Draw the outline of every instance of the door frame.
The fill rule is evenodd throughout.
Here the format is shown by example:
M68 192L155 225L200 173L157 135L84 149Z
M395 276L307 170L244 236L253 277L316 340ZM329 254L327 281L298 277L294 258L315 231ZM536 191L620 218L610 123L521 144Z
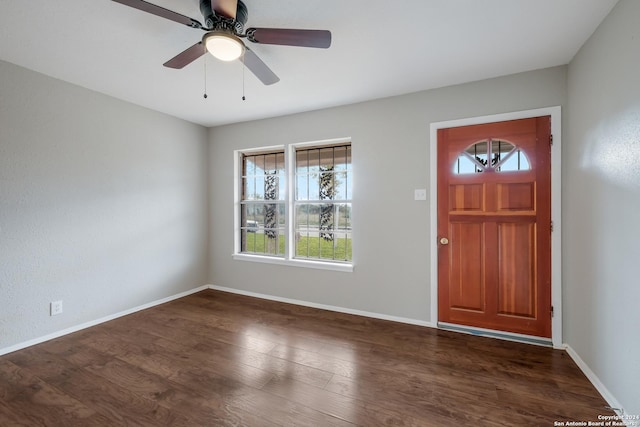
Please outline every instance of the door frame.
M439 129L513 120L544 116L551 116L551 133L553 137L553 143L551 147L551 215L553 226L551 237L551 300L553 308L551 339L554 348L563 348L562 331L562 272L561 249L561 106L551 107L445 121L430 123L430 142L428 163L430 170L430 196L429 200L430 226L430 234L431 272L430 276L431 288L431 323L438 328L438 291L437 202L437 134ZM518 335L504 332L504 336L512 336L518 340Z

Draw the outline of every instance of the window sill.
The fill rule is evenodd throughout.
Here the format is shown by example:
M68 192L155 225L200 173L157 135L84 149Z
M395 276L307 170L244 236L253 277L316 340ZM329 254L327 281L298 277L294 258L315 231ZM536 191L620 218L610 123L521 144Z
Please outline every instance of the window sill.
M233 254L232 256L234 260L254 262L289 266L307 268L347 272L353 272L354 268L353 264L352 264L318 261L297 259L289 259L249 254Z

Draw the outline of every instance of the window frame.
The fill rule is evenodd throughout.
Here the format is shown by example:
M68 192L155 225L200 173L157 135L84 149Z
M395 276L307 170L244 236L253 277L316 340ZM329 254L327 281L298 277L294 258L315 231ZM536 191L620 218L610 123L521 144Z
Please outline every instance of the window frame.
M352 192L354 187L353 178L353 144L351 138L338 138L326 140L305 142L259 147L238 150L234 150L234 225L233 229L234 237L234 247L232 257L235 260L271 264L345 272L353 272L355 256L352 228L351 239L352 256L350 261L338 261L326 259L295 258L295 222L291 217L295 211L295 191L296 173L295 169L296 157L296 149L322 148L350 144L352 160ZM242 187L243 156L281 150L284 150L285 162L285 195L284 199L285 207L285 247L284 256L265 254L245 253L241 251L241 231ZM353 211L353 202L351 202Z
M243 237L248 240L248 234L243 233L243 230L247 231L249 226L242 227L243 211L243 207L249 210L253 210L257 207L261 207L265 210L267 205L272 205L277 206L277 212L286 209L286 202L284 197L279 197L279 193L286 192L287 186L283 188L276 184L276 199L266 199L266 187L264 187L265 197L261 199L253 197L243 197L244 184L245 178L253 178L255 183L255 178L260 178L265 186L268 174L264 170L262 175L250 175L245 169L245 157L263 157L263 162L266 162L266 157L275 156L274 162L277 166L279 156L282 160L282 170L285 171L285 175L280 175L276 169L276 182L280 182L281 178L287 183L285 151L282 147L263 150L255 150L242 152L239 157L239 170L238 179L240 180L239 189L239 212L240 216L239 221L240 245L237 252L241 251ZM242 253L281 258L284 254L279 253L278 247L280 240L286 240L286 226L282 225L278 220L280 215L276 214L276 221L275 228L267 228L263 217L263 238L266 238L267 230L274 232L278 236L275 243L276 247L275 253L267 253L241 252ZM283 213L286 218L286 213Z

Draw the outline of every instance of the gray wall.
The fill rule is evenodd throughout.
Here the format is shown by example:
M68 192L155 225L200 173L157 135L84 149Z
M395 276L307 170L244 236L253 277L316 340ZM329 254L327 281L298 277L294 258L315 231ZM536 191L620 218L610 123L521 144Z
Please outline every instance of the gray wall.
M4 348L207 284L208 218L207 184L208 174L208 146L205 128L96 93L0 61L0 349ZM64 300L64 314L49 317L49 301Z
M630 414L640 414L640 277L639 273L640 251L640 77L640 3L636 0L621 0L570 64L568 72L568 87L569 105L567 125L568 143L564 145L563 239L565 340L582 358Z
M253 292L428 322L430 318L430 297L429 202L412 200L415 188L429 188L428 148L430 123L440 121L560 105L566 103L566 67L557 67L489 80L347 106L271 119L218 127L210 130L212 187L210 192L213 223L211 227L211 284ZM354 273L314 270L233 260L233 151L237 149L326 139L339 137L352 137L354 178L353 223Z

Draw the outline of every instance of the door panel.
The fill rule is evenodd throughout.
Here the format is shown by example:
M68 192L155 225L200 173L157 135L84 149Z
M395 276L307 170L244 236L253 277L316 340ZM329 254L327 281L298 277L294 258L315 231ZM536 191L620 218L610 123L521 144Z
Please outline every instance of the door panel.
M550 142L550 116L438 130L438 239L445 238L449 241L438 245L438 301L439 321L545 337L551 337L551 270L550 229L551 211Z
M484 191L484 184L469 184L467 185L450 185L450 211L483 211Z
M535 209L535 186L533 182L519 183L510 183L503 183L497 184L497 211L526 211L533 212Z
M451 251L451 291L450 298L452 307L458 309L471 310L484 313L485 307L485 296L483 266L483 232L481 224L473 223L451 223L451 237L449 246ZM458 244L457 242L465 242L464 246Z
M498 223L498 275L498 314L535 318L536 287L535 244L535 225L530 223Z

